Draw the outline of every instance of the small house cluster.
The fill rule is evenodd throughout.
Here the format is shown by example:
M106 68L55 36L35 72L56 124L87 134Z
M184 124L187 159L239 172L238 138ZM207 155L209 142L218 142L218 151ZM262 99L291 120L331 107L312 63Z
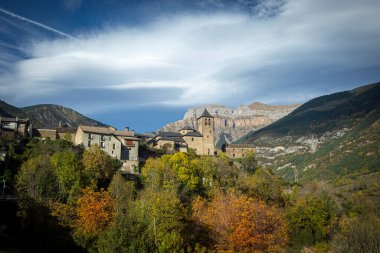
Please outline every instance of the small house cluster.
M123 162L122 170L131 171L137 171L139 160L139 146L141 142L154 149L161 149L167 152L188 152L190 148L195 151L197 155L214 156L223 151L215 147L214 140L214 117L205 109L201 115L197 119L197 129L189 127L185 127L176 132L160 132L153 137L149 137L145 135L138 135L127 128L123 130L118 130L112 127L86 126L81 125L77 128L65 127L60 127L53 129L33 129L28 119L10 118L6 118L0 117L0 137L7 139L20 140L32 137L38 137L51 140L64 139L71 141L76 145L81 145L87 148L97 145L111 156L116 158ZM244 158L248 152L255 152L253 145L247 144L230 144L223 150L229 158Z

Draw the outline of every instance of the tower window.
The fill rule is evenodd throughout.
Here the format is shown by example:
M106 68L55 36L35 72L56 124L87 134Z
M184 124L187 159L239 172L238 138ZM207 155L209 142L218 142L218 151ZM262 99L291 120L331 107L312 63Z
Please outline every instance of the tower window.
M194 138L192 136L191 141L194 141Z
M208 119L208 124L211 125L211 121L212 120Z

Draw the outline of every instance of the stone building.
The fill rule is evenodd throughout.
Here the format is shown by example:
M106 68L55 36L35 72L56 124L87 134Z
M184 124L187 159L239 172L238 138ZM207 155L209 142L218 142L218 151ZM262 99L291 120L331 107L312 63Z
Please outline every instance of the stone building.
M31 134L31 130L32 128L30 122L29 124L29 119L19 119L18 117L14 118L10 118L2 117L0 115L0 136L5 139L10 140L17 140L26 139L30 137L32 133Z
M52 140L63 139L73 142L75 141L76 133L77 129L76 128L68 127L57 127L59 128L51 129L33 129L33 137L39 137L39 138Z
M96 144L103 150L113 157L114 157L124 162L122 170L135 171L138 167L139 156L138 158L139 143L140 139L136 137L135 132L126 130L122 131L117 130L111 127L103 127L83 126L79 126L76 133L74 143L77 145L82 145L86 148Z
M253 144L228 144L230 145L226 146L226 153L228 157L233 158L242 158L246 156L248 152L256 153L255 152L255 148Z
M197 118L198 130L194 129L190 127L185 127L181 129L177 132L160 132L153 138L148 142L152 147L159 148L176 152L178 151L187 152L188 148L194 149L198 155L217 155L217 150L214 143L214 117L205 109L200 117Z

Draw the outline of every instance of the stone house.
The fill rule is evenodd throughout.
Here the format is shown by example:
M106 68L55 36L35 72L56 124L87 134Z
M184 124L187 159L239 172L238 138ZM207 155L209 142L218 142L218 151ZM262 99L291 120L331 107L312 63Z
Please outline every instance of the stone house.
M178 152L176 151L187 152L188 148L194 149L198 155L217 155L217 150L214 143L214 117L205 109L200 117L197 118L198 130L194 129L190 127L185 127L181 129L177 132L160 132L153 138L147 143L153 147L158 148L165 149L169 147L171 151Z
M44 139L56 140L59 139L65 139L69 141L74 142L76 135L77 128L67 127L58 127L60 128L50 129L33 129L33 137L38 137Z
M226 153L228 157L233 158L243 158L248 154L246 153L251 152L255 153L256 152L255 148L253 144L228 144L230 145L226 146Z
M18 117L14 118L10 118L2 117L0 115L0 136L5 139L10 140L18 140L30 138L32 126L29 122L29 119L19 119Z
M138 168L139 155L138 157L139 143L140 139L136 137L135 132L126 130L120 131L111 127L79 126L76 133L74 143L77 145L83 145L86 149L96 144L103 150L111 156L120 160L124 163L122 170L126 170L133 171Z

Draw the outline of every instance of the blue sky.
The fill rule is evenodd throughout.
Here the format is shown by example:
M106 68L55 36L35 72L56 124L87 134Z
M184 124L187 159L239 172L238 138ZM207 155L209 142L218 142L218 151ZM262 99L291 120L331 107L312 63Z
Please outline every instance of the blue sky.
M16 106L51 103L64 105L105 123L121 128L127 125L139 132L152 131L169 122L181 119L187 108L205 104L216 103L234 107L256 101L272 104L302 103L314 97L380 81L380 2L376 0L320 0L255 0L193 0L132 1L126 0L0 0L0 98Z

